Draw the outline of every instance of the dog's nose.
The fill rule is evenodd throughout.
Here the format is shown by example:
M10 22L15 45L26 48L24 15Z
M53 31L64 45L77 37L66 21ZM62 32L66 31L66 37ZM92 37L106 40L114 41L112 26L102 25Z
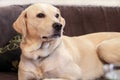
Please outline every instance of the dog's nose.
M62 24L58 23L55 23L52 25L55 30L57 31L61 31L62 27Z

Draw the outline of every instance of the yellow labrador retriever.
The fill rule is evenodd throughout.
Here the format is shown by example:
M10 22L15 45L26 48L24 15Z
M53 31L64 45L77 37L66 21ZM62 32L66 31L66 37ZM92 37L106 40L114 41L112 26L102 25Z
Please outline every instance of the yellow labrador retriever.
M95 33L81 36L77 37L70 37L64 36L62 35L64 26L65 25L65 21L60 14L60 10L53 6L48 4L38 3L39 4L34 4L29 7L23 11L16 21L15 21L13 26L15 30L23 35L22 41L20 45L22 51L21 60L19 64L19 70L18 75L19 80L39 80L43 79L48 80L78 80L80 79L85 80L90 79L92 80L98 78L104 74L103 64L101 60L106 61L106 62L116 64L116 65L120 63L120 33L115 32L107 33Z

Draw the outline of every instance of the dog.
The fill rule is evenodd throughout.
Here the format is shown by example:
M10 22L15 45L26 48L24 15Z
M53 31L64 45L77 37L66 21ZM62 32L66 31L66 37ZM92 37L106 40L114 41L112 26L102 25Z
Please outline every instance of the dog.
M120 64L120 33L116 32L104 32L88 34L76 37L72 37L64 36L63 33L63 29L65 25L65 21L63 17L61 15L59 9L49 4L42 3L38 3L30 6L23 11L14 23L13 26L15 30L23 36L21 42L20 47L22 51L21 58L19 65L18 76L18 80L69 80L81 80L79 79L86 80L91 80L96 79L100 77L104 74L104 70L103 68L104 64L103 61L104 61L111 64L111 63L116 65Z

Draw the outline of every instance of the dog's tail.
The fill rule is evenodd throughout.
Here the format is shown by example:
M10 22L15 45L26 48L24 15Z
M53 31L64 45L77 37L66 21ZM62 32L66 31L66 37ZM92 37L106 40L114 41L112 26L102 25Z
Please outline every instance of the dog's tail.
M97 51L98 55L101 60L106 62L110 64L120 65L120 39L118 38L114 39L112 39L101 42L97 47Z

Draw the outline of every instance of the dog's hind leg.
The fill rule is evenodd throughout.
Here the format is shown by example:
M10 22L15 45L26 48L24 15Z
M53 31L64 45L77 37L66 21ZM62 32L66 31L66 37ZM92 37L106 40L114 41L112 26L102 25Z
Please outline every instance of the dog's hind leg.
M97 47L97 52L101 60L106 61L104 62L111 63L116 65L120 65L120 38L116 38L114 39L106 40L100 43Z

